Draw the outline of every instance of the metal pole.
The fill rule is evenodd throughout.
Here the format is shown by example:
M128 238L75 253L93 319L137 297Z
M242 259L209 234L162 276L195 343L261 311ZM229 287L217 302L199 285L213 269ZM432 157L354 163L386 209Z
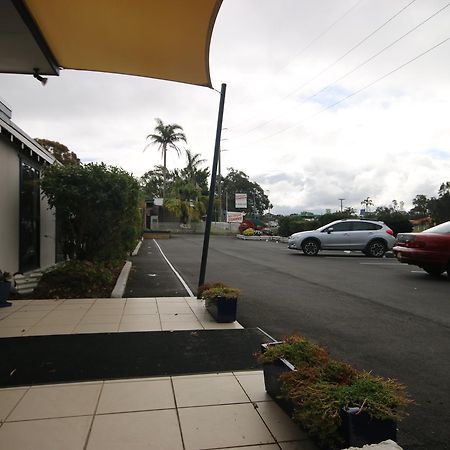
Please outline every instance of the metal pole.
M226 84L221 84L221 91L217 124L215 145L213 163L211 173L211 177L209 197L208 207L205 228L203 247L202 256L198 286L199 287L204 284L205 280L206 268L208 254L209 242L213 210L217 170L218 161L220 150L220 144L225 98L226 88ZM199 292L196 297L200 298Z

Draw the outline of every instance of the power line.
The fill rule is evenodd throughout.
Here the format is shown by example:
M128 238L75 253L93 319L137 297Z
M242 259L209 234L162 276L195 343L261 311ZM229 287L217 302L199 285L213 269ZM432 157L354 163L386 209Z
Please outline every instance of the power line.
M284 101L284 100L297 94L302 91L304 87L322 75L359 47L393 20L415 2L417 0L413 0L403 7L387 20L338 58L314 76L293 91L281 98L280 102ZM283 115L281 114L255 126L241 135L242 136L248 134L257 129L270 123ZM387 49L389 46L370 58L353 70L354 71L361 67ZM301 104L317 95L335 83L334 82L322 89L312 96L307 98L299 104ZM414 28L390 45L390 47L415 29ZM431 16L425 21L418 25L419 26L429 20L441 11L439 11L432 16ZM350 72L337 80L339 81L349 74L354 72Z
M359 0L347 10L314 38L301 50L286 64L282 68L278 70L275 74L276 75L287 67L291 64L293 60L298 58L306 52L310 47L324 36L342 20L361 4L365 0ZM237 108L239 105L244 104L249 97L248 94L244 99L239 102L235 107Z
M447 38L436 44L430 48L404 63L389 72L378 78L354 92L337 101L332 104L325 107L319 111L312 115L306 118L299 123L295 125L285 128L274 133L268 136L263 137L254 141L253 143L259 142L263 140L269 139L284 132L292 130L299 127L304 123L308 121L322 113L332 108L367 89L408 65L424 56L435 49L449 41L450 41L450 37Z

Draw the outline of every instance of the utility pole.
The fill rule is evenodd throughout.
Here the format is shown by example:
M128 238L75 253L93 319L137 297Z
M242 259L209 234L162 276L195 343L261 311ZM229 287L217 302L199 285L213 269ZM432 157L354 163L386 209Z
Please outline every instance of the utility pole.
M343 209L343 201L346 199L344 198L340 198L338 199L340 202L340 210L342 213Z
M216 178L218 166L218 161L220 153L220 144L222 127L224 107L226 91L226 84L222 83L221 88L218 117L217 123L215 144L213 162L211 173L211 177L209 197L206 222L205 225L205 229L203 246L198 287L200 287L205 281L206 269L209 245L211 226L213 211L214 198L216 183ZM198 292L197 297L199 298L200 294Z

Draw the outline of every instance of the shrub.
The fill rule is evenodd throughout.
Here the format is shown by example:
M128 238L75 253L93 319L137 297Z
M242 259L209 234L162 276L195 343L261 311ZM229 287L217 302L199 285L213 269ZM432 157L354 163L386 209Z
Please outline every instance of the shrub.
M202 297L207 301L213 301L216 297L221 297L229 299L233 299L238 297L240 293L240 289L230 287L223 285L217 285L220 283L216 283L216 286L206 289L202 291Z
M33 294L33 298L46 298L50 299L67 298L102 298L109 297L114 287L115 282L123 263L119 262L105 264L74 260L60 264L44 273L40 281Z
M43 192L48 199L49 205L56 210L57 222L61 229L63 253L67 258L92 261L105 261L124 258L134 247L140 232L141 222L139 211L139 184L131 175L121 169L100 164L72 165L63 166L55 164L45 169L41 185Z
M306 220L302 217L297 215L290 216L284 216L279 219L279 227L278 231L279 235L286 237L294 233L303 231L307 231L317 229L319 223L315 220Z
M255 235L255 230L252 228L248 228L244 230L242 234L245 236L251 236Z
M296 370L282 375L282 396L294 403L294 411L293 418L323 447L329 449L339 448L344 441L340 430L341 422L341 409L351 407L357 407L375 419L399 421L405 416L405 408L411 401L406 394L405 387L395 380L378 377L364 371L359 371L347 364L331 359L326 350L300 336L294 336L286 339L284 343L268 347L265 353L259 356L259 360L264 363L270 363L282 357L295 366Z

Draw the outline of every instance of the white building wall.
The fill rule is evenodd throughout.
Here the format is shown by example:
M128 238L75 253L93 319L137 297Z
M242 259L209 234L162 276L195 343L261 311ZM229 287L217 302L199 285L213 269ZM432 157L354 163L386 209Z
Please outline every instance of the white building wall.
M19 159L16 150L12 148L2 140L0 140L0 269L12 273L19 271L19 179L20 181Z

